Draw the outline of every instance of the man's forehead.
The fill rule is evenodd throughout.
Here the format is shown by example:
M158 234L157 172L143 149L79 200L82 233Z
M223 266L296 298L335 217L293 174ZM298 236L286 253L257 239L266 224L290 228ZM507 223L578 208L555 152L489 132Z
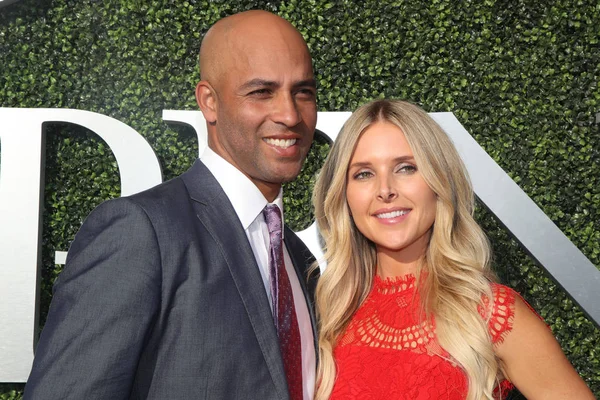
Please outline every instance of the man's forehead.
M206 78L215 83L224 79L228 81L227 86L236 86L252 79L260 79L277 81L281 84L283 80L290 82L287 76L293 75L292 80L300 80L312 78L312 61L306 43L298 31L288 22L276 16L266 13L251 13L248 15L236 16L222 24L214 26L214 30L207 36L201 52L201 70Z
M229 41L227 48L221 59L225 65L235 68L242 68L249 71L274 70L279 70L280 64L286 64L287 68L296 69L308 67L312 72L312 61L307 48L303 42L297 40L293 42L281 40L260 41L244 39L238 40L233 40Z
M289 30L267 29L251 29L238 32L234 29L223 36L223 47L239 55L239 52L250 54L257 54L273 52L287 52L285 53L309 52L304 40L298 32Z

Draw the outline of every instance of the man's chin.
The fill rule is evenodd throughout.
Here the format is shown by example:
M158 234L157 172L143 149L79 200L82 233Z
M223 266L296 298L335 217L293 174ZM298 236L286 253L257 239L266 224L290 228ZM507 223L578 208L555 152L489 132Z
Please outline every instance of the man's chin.
M292 181L297 178L301 171L303 163L304 162L300 163L296 162L286 164L275 170L271 171L270 178L269 182L278 183L286 183Z
M275 177L274 176L270 182L274 183L283 184L291 182L295 180L299 174L294 174L292 175L288 175L282 176L282 175Z

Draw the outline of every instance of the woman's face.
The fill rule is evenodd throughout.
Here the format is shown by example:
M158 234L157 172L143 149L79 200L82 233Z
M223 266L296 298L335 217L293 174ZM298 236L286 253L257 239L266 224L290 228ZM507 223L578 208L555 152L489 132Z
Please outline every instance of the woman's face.
M361 233L376 244L378 252L394 253L401 252L408 256L420 258L426 251L436 212L436 196L426 183L418 169L411 149L402 131L394 125L386 122L377 122L369 127L360 138L350 162L347 178L347 200L354 222Z

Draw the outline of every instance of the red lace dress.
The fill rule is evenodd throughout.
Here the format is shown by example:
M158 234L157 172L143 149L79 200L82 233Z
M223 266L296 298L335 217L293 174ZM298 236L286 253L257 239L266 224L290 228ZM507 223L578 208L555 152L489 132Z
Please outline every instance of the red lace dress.
M349 399L372 400L428 400L433 399L464 400L467 393L467 378L460 367L449 360L449 354L441 348L436 338L434 321L419 323L414 276L410 275L394 280L383 280L376 276L373 289L361 307L356 312L334 351L338 374L330 400ZM488 326L493 343L498 343L511 331L514 312L515 292L506 286L494 284L492 288L494 298L491 318ZM505 380L496 391L498 396L513 386Z

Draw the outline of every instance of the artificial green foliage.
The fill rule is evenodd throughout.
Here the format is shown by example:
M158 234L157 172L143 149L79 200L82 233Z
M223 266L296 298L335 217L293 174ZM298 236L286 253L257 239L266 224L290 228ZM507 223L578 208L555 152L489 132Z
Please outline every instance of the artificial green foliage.
M0 384L0 400L18 400L22 399L22 389L23 385L11 384Z
M407 98L430 111L452 111L472 135L594 264L600 267L600 128L594 117L600 110L600 6L596 0L511 0L426 0L401 1L347 0L227 1L177 0L22 0L0 9L0 107L59 107L89 110L117 118L142 133L158 155L166 180L189 168L198 152L195 138L188 130L162 122L162 109L197 109L193 89L199 78L197 55L203 33L219 18L243 10L258 8L273 11L289 20L304 34L313 55L318 88L318 104L321 111L348 111L375 97ZM47 127L46 178L43 227L42 324L51 298L51 286L62 268L53 263L54 251L67 249L83 219L99 202L120 195L116 162L106 144L93 134L73 125L55 124ZM596 395L600 397L600 332L482 206L476 214L493 242L496 270L503 281L518 290L546 320L569 358ZM298 181L285 186L286 221L297 231L312 224L310 194L315 175L329 149L323 140L316 141ZM0 399L20 399L23 385L0 385Z

